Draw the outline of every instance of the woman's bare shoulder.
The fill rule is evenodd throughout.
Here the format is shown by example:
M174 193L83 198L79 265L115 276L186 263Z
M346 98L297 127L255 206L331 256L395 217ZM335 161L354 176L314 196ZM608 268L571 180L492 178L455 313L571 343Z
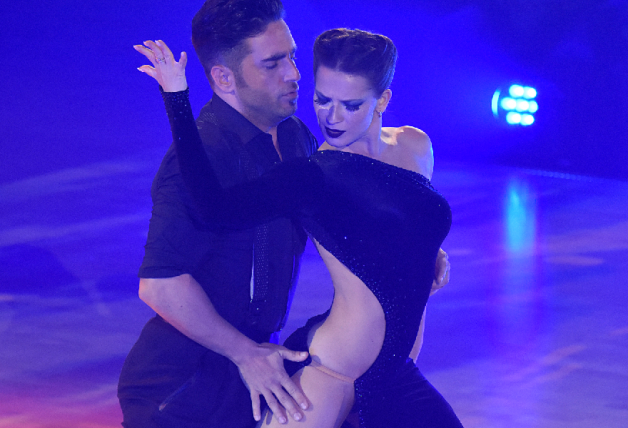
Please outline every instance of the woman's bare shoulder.
M398 151L404 154L405 159L412 159L416 164L416 170L431 179L433 168L433 153L431 140L425 132L418 128L411 126L402 126L394 128L392 127L383 128L382 131L387 136L388 144L395 146Z
M390 135L391 141L393 145L403 146L404 149L411 150L416 153L426 153L431 151L431 142L427 134L420 129L412 126L404 125L406 126L394 127L389 127L383 128L383 131Z

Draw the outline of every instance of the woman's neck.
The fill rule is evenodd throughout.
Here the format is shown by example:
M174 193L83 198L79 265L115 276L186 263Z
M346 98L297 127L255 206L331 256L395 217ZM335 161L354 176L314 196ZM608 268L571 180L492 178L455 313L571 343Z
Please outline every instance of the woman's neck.
M385 142L382 140L381 135L382 130L381 125L381 120L374 120L364 136L347 146L341 149L343 151L349 152L366 156L375 159L379 159L386 146Z

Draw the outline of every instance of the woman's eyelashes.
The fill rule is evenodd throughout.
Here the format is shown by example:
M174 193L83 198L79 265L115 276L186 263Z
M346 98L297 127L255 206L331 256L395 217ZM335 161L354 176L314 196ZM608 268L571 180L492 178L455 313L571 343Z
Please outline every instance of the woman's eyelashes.
M314 102L319 105L324 105L330 102L331 100L328 98L323 97L319 95L316 95Z
M356 103L354 102L344 102L341 104L343 104L347 111L355 112L355 111L359 110L363 102ZM315 103L319 105L325 105L331 102L331 99L323 97L319 95L317 95L314 100Z
M348 103L344 105L348 111L352 111L353 112L359 110L362 104L363 103Z

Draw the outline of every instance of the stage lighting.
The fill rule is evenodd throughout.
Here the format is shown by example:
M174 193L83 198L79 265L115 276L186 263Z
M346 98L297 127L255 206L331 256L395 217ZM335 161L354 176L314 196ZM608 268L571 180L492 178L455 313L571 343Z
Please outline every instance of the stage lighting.
M502 99L500 104L503 109L508 111L513 110L515 109L517 105L517 101L515 99L508 97L506 97Z
M534 123L535 119L533 115L527 114L523 114L521 118L521 124L525 126L531 125Z
M495 117L504 120L510 125L530 126L536 121L534 115L538 110L538 104L536 100L537 92L535 88L518 84L513 84L507 90L497 89L493 95L492 104L492 110Z
M525 92L524 88L520 85L511 85L509 89L509 92L512 97L516 98L523 97L523 96Z
M524 112L528 111L529 107L529 103L528 101L523 99L520 99L516 101L516 110L519 112Z
M536 97L537 93L536 89L531 87L525 87L524 90L523 97L528 99L532 99Z
M521 124L522 119L522 115L519 113L513 112L509 112L506 116L506 120L508 124L514 125Z

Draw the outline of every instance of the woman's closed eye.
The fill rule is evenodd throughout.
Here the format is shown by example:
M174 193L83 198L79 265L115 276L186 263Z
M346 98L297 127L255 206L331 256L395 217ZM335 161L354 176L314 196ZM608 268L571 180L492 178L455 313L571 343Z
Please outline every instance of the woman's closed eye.
M362 104L363 103L355 104L347 103L343 103L344 106L347 111L354 112L359 110ZM325 105L331 102L331 100L327 98L317 96L314 100L315 103L319 105Z
M356 103L347 103L346 102L345 107L347 110L352 112L357 111L359 110L362 104L363 103L354 104Z
M319 105L323 105L328 104L331 100L328 98L322 97L317 95L314 100L315 103Z

